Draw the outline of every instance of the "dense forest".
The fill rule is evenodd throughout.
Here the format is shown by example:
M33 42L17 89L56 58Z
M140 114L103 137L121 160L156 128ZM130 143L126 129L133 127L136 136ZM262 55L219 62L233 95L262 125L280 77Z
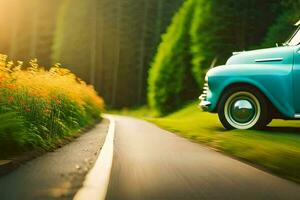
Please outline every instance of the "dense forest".
M146 94L147 72L157 47L161 40L161 34L164 33L174 14L184 0L143 0L139 1L131 0L58 0L45 1L41 0L14 0L10 1L0 0L1 10L10 10L0 20L1 37L0 52L7 54L14 60L28 60L32 58L38 58L40 65L48 66L54 63L60 63L64 66L69 68L80 77L89 83L93 84L98 91L103 95L108 105L116 107L139 105L146 103Z
M182 106L185 102L198 96L203 83L203 77L209 66L224 63L231 52L264 47L272 47L285 41L294 29L293 25L300 17L297 9L300 4L300 0L243 0L239 1L231 0L139 0L53 0L49 1L37 0L0 0L0 8L3 14L0 20L0 52L8 54L10 59L17 60L29 60L37 57L41 66L49 66L57 62L70 69L84 80L93 85L104 97L108 105L114 107L121 107L134 106L146 104L147 96L150 106L162 114L168 113Z

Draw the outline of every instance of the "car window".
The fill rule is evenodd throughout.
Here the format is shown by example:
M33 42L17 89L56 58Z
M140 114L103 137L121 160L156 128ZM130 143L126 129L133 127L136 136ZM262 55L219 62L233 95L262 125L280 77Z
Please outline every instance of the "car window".
M289 45L292 46L298 45L300 42L300 31L298 28L298 32L295 34L294 34L293 38L289 41Z

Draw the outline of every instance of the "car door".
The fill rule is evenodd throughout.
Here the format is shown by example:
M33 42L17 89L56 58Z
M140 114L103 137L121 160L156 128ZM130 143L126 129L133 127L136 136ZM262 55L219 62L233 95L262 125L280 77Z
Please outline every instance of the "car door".
M293 85L294 103L295 111L298 117L300 118L300 45L299 45L295 48L294 53L294 58L293 75Z

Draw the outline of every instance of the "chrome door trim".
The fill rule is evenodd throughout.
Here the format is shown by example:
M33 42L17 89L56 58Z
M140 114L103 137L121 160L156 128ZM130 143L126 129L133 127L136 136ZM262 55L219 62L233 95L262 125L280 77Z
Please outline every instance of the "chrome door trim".
M263 59L255 59L255 62L270 62L279 61L283 61L283 58L265 58Z

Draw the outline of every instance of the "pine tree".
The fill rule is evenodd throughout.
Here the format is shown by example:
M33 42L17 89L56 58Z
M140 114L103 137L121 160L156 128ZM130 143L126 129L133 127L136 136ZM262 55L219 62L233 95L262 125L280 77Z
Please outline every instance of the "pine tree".
M76 0L73 1L65 0L60 12L55 36L54 55L53 57L55 62L60 62L69 68L89 83L94 83L97 90L101 92L108 104L115 107L138 105L142 104L146 102L146 85L148 69L160 40L160 36L165 30L170 21L171 17L177 9L183 0L155 0L151 1L145 0L138 1L132 0L115 0L117 1L103 0L99 1L93 0L84 1Z
M60 4L61 0L56 0L45 2L42 0L30 0L26 1L16 0L6 1L1 2L1 9L5 10L5 14L1 17L0 24L2 29L0 39L1 43L0 47L1 52L9 55L13 60L28 60L32 58L39 57L39 62L43 65L50 65L51 50L51 46L53 42L53 37L56 21L56 11Z
M116 1L112 4L110 0L102 0L99 4L98 8L99 8L98 14L99 14L97 37L97 57L96 61L97 65L96 70L96 84L95 86L101 93L109 104L110 105L115 104L116 99L118 98L116 89L118 84L119 56L120 56L119 35L118 28L119 30L119 25L121 9L120 5L121 1Z
M31 1L25 2L20 0L16 0L14 3L13 7L16 13L16 17L13 17L14 21L12 22L12 26L11 37L9 55L12 59L17 60L28 60L31 56L31 43L33 38L30 36L32 36L33 24L34 15L36 12L34 9L33 12L27 12L33 8L34 6L34 1L30 0Z
M0 33L1 31L0 38L0 52L5 54L9 54L10 53L11 41L15 38L15 34L14 28L15 30L15 25L16 19L19 13L17 9L16 10L17 0L12 0L10 1L0 1L0 9L1 13L6 13L2 15L0 19ZM10 14L7 14L8 12L10 13L13 11L14 11L14 15Z
M34 42L32 42L32 47L35 49L31 56L31 57L38 58L39 63L44 66L50 66L55 63L53 63L51 58L52 52L52 48L54 41L54 37L56 26L58 12L62 4L62 0L53 0L49 1L39 0L34 0L37 1L36 5L37 9L35 12L34 17L39 18L34 20L36 24L34 29L35 33L30 36L34 38L31 41L37 40Z
M60 11L56 33L55 40L54 52L53 62L62 62L62 64L69 68L76 74L84 80L90 82L91 60L92 56L92 47L91 49L94 28L92 27L93 23L89 23L92 21L93 14L89 12L94 9L93 0L88 0L84 1L78 0L66 0Z
M110 42L113 36L120 37L113 39L119 42L119 45L114 44L115 50L109 55L101 56L101 62L113 64L99 66L102 70L102 77L106 77L107 81L103 81L102 84L106 84L99 90L104 93L111 105L119 107L135 105L139 105L145 103L147 74L149 66L152 61L155 51L159 41L154 37L157 32L156 28L157 22L163 20L160 18L170 18L164 21L170 21L171 16L169 15L165 16L164 14L160 17L156 17L157 11L157 1L141 1L130 0L119 2L121 13L114 10L114 14L108 13L110 9L116 6L110 2L106 3L104 0L100 6L102 9L102 15L100 22L105 30L104 35L109 34L109 36L105 36L106 41L102 41L102 48L108 50L113 46ZM117 13L120 13L120 24L115 21ZM159 30L164 31L167 24L162 24ZM115 78L111 82L109 79L111 73L113 73ZM114 30L119 30L117 34L113 34L110 30L111 28ZM173 7L173 14L176 9L177 8ZM114 83L110 86L109 82ZM115 59L112 63L111 59ZM113 55L119 55L116 57ZM115 64L117 62L120 64Z

